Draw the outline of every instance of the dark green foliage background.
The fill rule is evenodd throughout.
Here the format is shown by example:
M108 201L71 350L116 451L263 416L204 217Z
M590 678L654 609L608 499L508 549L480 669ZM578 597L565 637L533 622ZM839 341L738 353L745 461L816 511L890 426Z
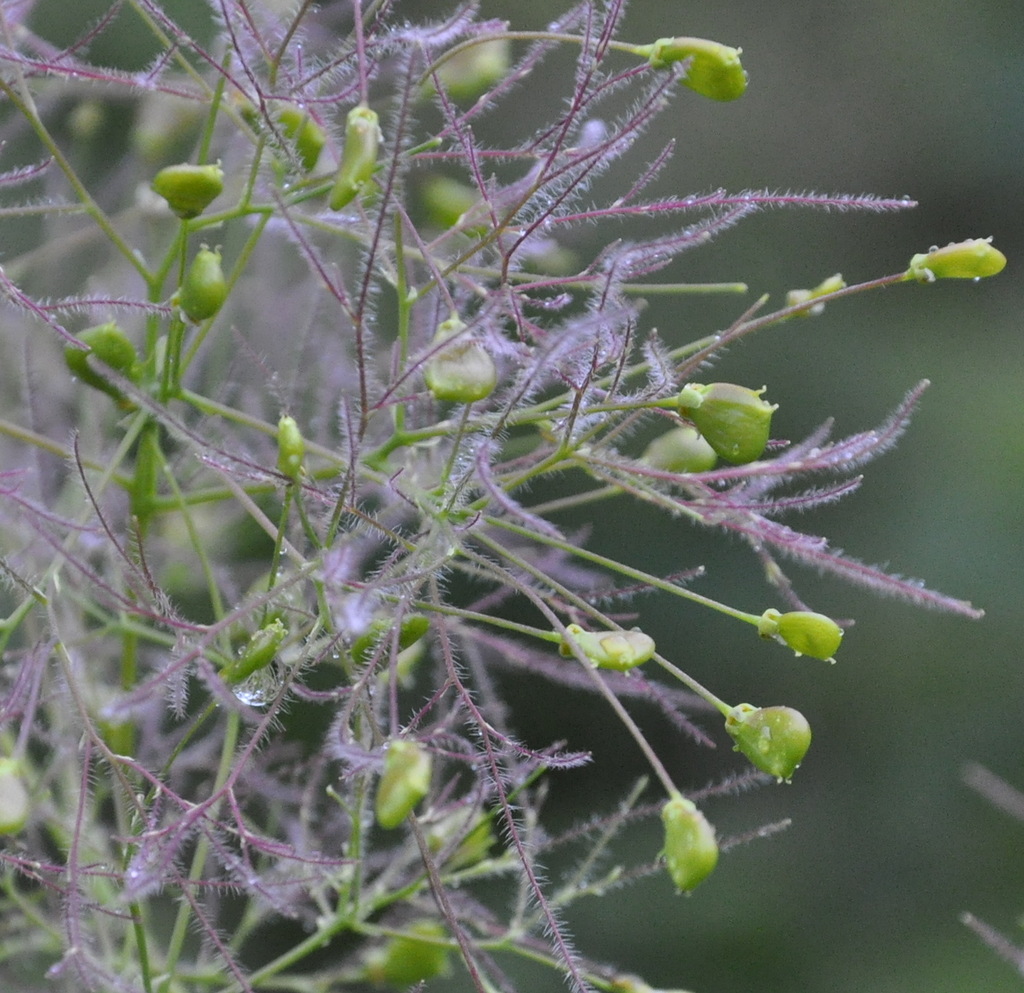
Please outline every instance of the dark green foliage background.
M1024 908L1024 828L988 806L960 781L965 763L977 760L1024 789L1024 673L1020 651L1024 451L1021 428L1024 103L1024 7L1015 0L832 4L809 0L671 4L633 0L625 37L638 42L675 34L702 35L742 47L752 85L742 101L720 106L686 94L635 154L637 167L671 136L678 138L677 156L655 187L662 194L763 187L912 195L922 206L899 216L776 214L760 216L666 272L666 280L742 280L779 302L788 288L810 286L838 270L851 282L901 270L912 254L951 240L990 235L1011 260L1003 275L978 285L905 286L831 307L821 319L790 322L734 349L714 376L769 388L769 398L780 403L775 432L795 438L831 414L841 435L876 425L915 381L927 376L934 384L901 448L868 469L865 485L847 504L798 523L868 562L882 562L987 609L980 623L924 613L793 570L801 591L819 609L857 618L835 666L793 658L752 638L748 628L674 603L643 601L643 624L666 654L729 700L797 706L812 720L816 742L793 784L708 804L708 814L726 836L787 816L795 823L785 834L728 852L713 878L688 899L673 897L664 878L579 905L570 915L580 949L643 974L652 985L711 993L998 993L1021 990L1022 980L957 923L967 909L1012 933ZM699 535L688 526L620 508L601 513L593 545L665 572L705 564L711 575L697 587L751 611L770 605L754 560L742 547ZM577 706L546 688L518 688L524 736L537 746L556 736L599 749L596 771L562 777L550 810L558 822L615 803L642 766L617 730L595 732L594 711ZM735 297L698 301L653 299L648 316L669 341L682 341L728 322L742 305ZM712 721L720 749L711 755L670 736L651 713L637 712L685 786L700 787L719 770L741 767ZM541 27L557 12L549 0L491 0L483 9L523 27ZM624 857L658 849L654 825L627 838ZM550 974L541 974L535 991L562 988ZM433 0L411 5L413 12L438 11Z

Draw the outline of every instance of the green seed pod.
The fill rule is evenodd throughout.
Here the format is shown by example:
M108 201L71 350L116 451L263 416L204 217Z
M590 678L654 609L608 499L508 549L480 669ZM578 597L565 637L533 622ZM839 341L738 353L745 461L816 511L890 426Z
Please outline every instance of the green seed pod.
M384 946L373 950L365 958L365 977L376 985L384 985L403 990L445 974L449 971L449 948L446 943L447 933L439 923L432 921L421 921L411 925L407 934L388 940Z
M328 199L330 210L340 210L358 196L372 179L377 162L379 144L382 139L378 116L374 111L364 105L359 105L348 111L343 152L336 178Z
M395 739L388 745L384 762L384 770L378 785L375 806L377 824L384 829L392 829L400 825L429 791L432 764L430 754L416 741L409 739Z
M739 704L726 715L725 728L736 743L735 749L743 754L760 770L774 776L780 781L789 781L808 751L811 741L811 729L805 717L798 710L782 706L756 708L749 704Z
M660 39L649 47L649 61L653 68L664 68L673 63L689 59L689 66L681 82L699 94L720 101L730 101L739 98L746 90L748 77L740 61L741 50L700 38L679 37Z
M165 199L173 212L183 219L193 218L202 213L223 190L223 171L219 165L197 165L184 163L166 167L158 172L152 181L152 189Z
M700 433L693 427L684 425L672 429L652 440L641 456L642 461L657 469L675 473L695 473L708 471L714 468L717 460L717 454Z
M227 285L221 264L221 253L217 250L211 250L204 244L192 261L178 295L178 305L190 320L197 323L215 316L222 306L227 295Z
M451 57L444 60L437 70L437 75L449 95L458 100L471 99L483 93L508 74L510 59L510 49L508 39L496 38L487 40L463 49Z
M278 445L277 470L294 481L298 481L302 474L305 449L303 437L294 418L289 415L282 415L279 420L277 437Z
M969 240L958 243L951 243L941 248L933 248L927 253L916 254L912 257L905 278L927 283L943 278L966 278L977 279L994 275L1002 271L1007 261L1005 255L991 244L991 238Z
M235 659L221 670L221 676L228 685L235 685L244 681L254 673L267 667L275 658L281 645L287 636L288 630L280 618L276 618L253 634Z
M285 135L293 141L300 163L306 172L312 171L316 166L326 139L324 131L316 121L311 118L307 112L292 104L286 104L277 112L277 118Z
M487 350L479 343L470 338L464 338L439 349L424 365L424 377L427 387L437 399L450 402L471 403L485 398L493 392L497 383L497 370L494 362ZM454 318L439 325L434 340L435 345L458 334L465 326L460 320Z
M637 628L626 631L588 632L577 624L568 624L560 645L560 654L570 658L574 655L572 641L596 667L620 671L627 671L647 661L653 656L656 647L654 640Z
M768 442L772 415L778 405L768 403L760 398L765 388L757 391L729 383L714 383L709 385L689 384L678 394L680 412L691 421L718 455L732 464L745 464L760 458Z
M21 763L12 758L1 758L0 763L0 835L9 835L16 834L22 830L28 821L31 807L30 797L26 788Z
M104 376L101 370L90 365L88 357L93 356L133 382L138 382L140 375L138 356L133 344L116 323L111 322L81 331L77 336L82 343L88 346L88 351L71 346L65 348L64 356L66 364L71 373L84 383L111 396L124 410L133 406L116 386Z
M841 289L847 285L840 274L837 273L827 278L813 289L801 289L788 291L786 298L786 306L790 307L810 302ZM801 316L807 317L820 315L824 310L824 301L814 304L803 312Z
M663 852L670 877L679 891L687 892L693 889L711 873L717 864L719 852L713 828L693 803L676 793L666 802L661 813L665 835Z
M773 638L786 644L799 656L803 655L828 661L834 661L834 653L839 649L844 632L835 621L825 615L809 611L794 611L783 613L771 608L764 612L759 621L758 630L762 637Z

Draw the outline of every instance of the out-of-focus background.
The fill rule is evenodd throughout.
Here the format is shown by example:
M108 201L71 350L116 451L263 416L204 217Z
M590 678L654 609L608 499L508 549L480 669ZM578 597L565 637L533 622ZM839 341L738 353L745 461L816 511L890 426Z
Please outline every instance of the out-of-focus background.
M735 104L716 104L686 93L636 153L633 176L670 135L678 138L677 155L651 192L682 194L724 187L908 194L921 202L914 212L877 216L777 212L757 217L664 273L670 281L745 280L748 298L652 299L647 317L669 341L685 341L725 325L756 295L812 286L838 270L850 283L904 269L911 255L951 240L990 235L1011 260L1004 274L979 284L906 285L832 306L818 319L793 321L736 347L716 369L715 377L769 388L778 435L795 438L830 415L840 435L877 425L918 379L933 381L912 427L898 449L868 468L863 489L844 504L797 522L867 562L883 564L986 608L978 622L923 612L793 569L799 589L817 609L858 620L833 667L752 642L749 628L674 602L644 601L642 621L663 651L729 701L798 706L815 727L815 744L792 784L707 803L707 813L725 836L789 817L789 831L727 852L715 874L690 898L677 898L661 877L577 907L568 915L581 949L641 973L652 985L711 993L1011 993L1024 981L957 921L967 909L1024 941L1024 828L982 801L962 783L965 763L979 762L1024 789L1024 668L1020 644L1024 467L1022 310L1024 306L1024 6L1017 0L867 0L842 6L811 0L670 3L633 0L623 37L640 42L685 33L743 47L750 91ZM553 690L516 686L524 736L538 746L556 737L598 749L594 772L563 774L550 813L561 824L598 806L610 810L642 767L630 742L606 726L611 718ZM770 603L752 556L738 545L632 511L598 518L593 543L664 573L703 564L710 575L696 588L757 612ZM685 788L703 787L719 771L740 767L720 733L718 753L707 753L673 737L652 712L636 712ZM484 0L483 11L524 28L539 28L558 12L551 0ZM624 854L658 850L658 827L631 833ZM561 988L549 973L536 974L535 993ZM449 5L433 0L412 4L417 13L437 13ZM61 20L69 11L59 0L42 6ZM526 115L540 110L532 99L520 105Z

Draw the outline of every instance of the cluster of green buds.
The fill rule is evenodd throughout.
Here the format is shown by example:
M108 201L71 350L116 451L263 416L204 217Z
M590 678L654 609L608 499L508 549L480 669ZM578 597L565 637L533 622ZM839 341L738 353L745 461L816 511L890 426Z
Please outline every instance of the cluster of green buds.
M408 928L407 933L389 939L384 945L369 952L364 960L366 978L375 985L405 990L447 973L449 969L449 949L446 931L437 921L426 920L414 923Z
M362 103L351 109L347 116L343 150L336 177L328 198L328 204L331 210L340 210L365 191L370 186L377 164L379 145L382 139L377 113Z
M656 647L653 639L638 628L604 632L588 632L579 625L574 623L566 626L559 648L561 656L571 657L576 654L573 646L587 658L595 667L623 672L642 664L652 658Z
M774 776L780 781L789 781L806 754L811 742L811 729L805 717L798 710L783 706L760 708L744 703L732 708L726 716L725 729L735 741L735 750L741 752L760 770Z
M377 790L375 802L375 815L377 824L383 829L392 829L398 827L426 795L429 790L432 767L431 755L424 747L412 739L398 738L388 744L385 755L384 768Z
M187 271L177 298L177 304L190 321L197 323L213 317L218 313L227 296L227 285L221 262L221 252L203 245L197 253Z
M717 453L695 427L682 425L671 429L651 441L641 456L641 460L656 469L674 473L694 473L705 472L713 469L717 461Z
M839 649L844 633L842 628L828 616L810 611L792 611L783 613L771 608L764 612L758 622L758 632L762 637L776 640L787 645L799 656L803 655L827 661L834 661L834 654Z
M916 254L911 259L905 278L925 282L946 278L961 278L978 279L995 275L1002 271L1007 261L1005 255L991 244L992 238L972 239L940 247L933 247L929 252Z
M491 394L497 385L497 370L493 359L487 350L479 342L468 336L444 345L445 341L459 335L467 326L457 318L450 318L438 326L433 342L435 346L441 346L424 365L424 379L429 390L439 400L463 403L471 403L485 398Z
M668 873L679 892L690 892L711 873L717 864L719 851L714 829L693 802L676 793L672 795L662 808L661 815L664 828L664 843L662 851Z
M732 101L742 96L746 89L748 78L740 60L742 50L705 39L688 37L661 38L652 44L638 49L638 54L646 54L652 67L665 68L674 63L689 60L685 75L681 79L682 83L702 96L721 101Z
M202 213L223 190L223 171L218 164L199 165L184 163L166 167L160 170L152 180L152 189L163 198L174 213L183 219L191 219Z
M689 384L683 388L677 398L680 413L690 420L713 450L724 460L733 464L745 464L760 459L768 443L772 416L778 405L766 403L760 396L766 389L755 390L729 383L713 383L708 385Z
M846 287L847 285L840 274L836 273L824 280L812 289L798 289L788 291L786 298L786 306L791 307L809 303ZM824 310L825 302L818 302L803 311L802 316L819 316Z
M72 345L67 346L64 353L65 362L70 372L85 384L112 397L122 409L130 409L132 405L120 389L97 368L89 364L90 355L131 381L137 383L142 376L136 349L123 330L113 321L81 331L77 336L78 340L87 347L83 349Z
M19 833L27 823L31 807L30 798L26 787L21 763L15 758L5 757L0 759L0 835L9 835Z

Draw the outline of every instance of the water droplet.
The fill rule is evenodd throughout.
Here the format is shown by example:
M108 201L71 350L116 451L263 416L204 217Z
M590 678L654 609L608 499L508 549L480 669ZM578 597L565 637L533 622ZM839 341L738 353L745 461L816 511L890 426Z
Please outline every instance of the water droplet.
M246 679L232 688L234 695L243 703L251 707L262 707L267 705L279 691L281 684L281 679L278 674L275 666L271 664L255 672Z

